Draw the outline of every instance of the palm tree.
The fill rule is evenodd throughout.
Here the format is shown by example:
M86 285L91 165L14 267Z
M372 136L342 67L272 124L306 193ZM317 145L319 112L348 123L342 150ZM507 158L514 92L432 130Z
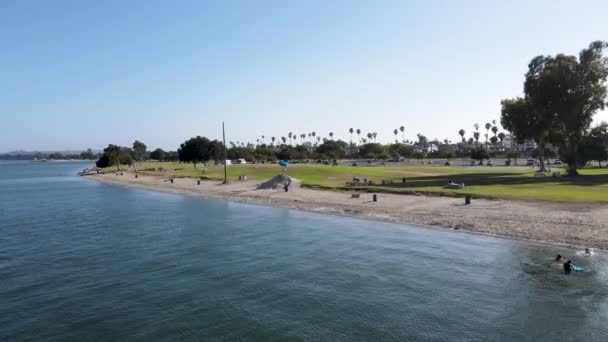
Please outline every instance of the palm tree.
M404 126L400 126L399 130L401 131L402 137L402 142L405 142L404 133L405 128Z
M329 132L330 139L333 141L333 137L334 133L333 132Z
M261 136L262 140L262 143L265 144L265 136L263 135Z
M285 137L281 137L281 139L284 145L286 142L287 138Z
M480 134L477 130L476 133L475 131L473 135L475 142L475 144L478 144L479 136L480 138Z
M490 123L486 123L485 126L485 127L487 131L486 135L485 133L486 140L486 144L487 146L488 142L489 131L492 126Z
M498 128L497 126L493 126L491 129L495 137L497 134Z
M290 146L292 143L292 139L293 133L291 132L289 132L288 135L290 142Z
M358 140L361 141L360 135L361 133L361 129L357 129L356 132L358 136Z
M316 136L316 132L314 131L310 134L312 134L313 139L313 141Z
M504 132L502 132L497 135L497 136L501 143L501 149L503 149L503 142L506 136Z
M395 136L395 143L398 143L397 134L398 134L398 130L396 129L395 128L393 132Z
M376 140L377 136L377 132L373 132L372 135L373 138L375 143L378 142Z
M271 137L272 144L273 146L276 139L274 136Z
M316 137L318 143L319 142L321 141L321 137L319 136Z
M367 133L367 137L370 142L371 142L372 137L372 133Z
M465 133L466 133L464 129L460 129L459 131L459 135L460 135L463 142L465 142L465 138L464 137Z
M367 139L364 138L360 140L364 143L362 144L365 144L367 143Z
M257 145L259 145L260 139L258 139L260 138L256 139Z
M352 146L352 135L354 131L354 130L353 128L349 128L350 138L350 143Z

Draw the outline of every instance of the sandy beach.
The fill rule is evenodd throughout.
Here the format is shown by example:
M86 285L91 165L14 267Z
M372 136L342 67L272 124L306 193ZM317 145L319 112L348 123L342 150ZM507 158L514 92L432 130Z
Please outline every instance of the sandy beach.
M286 193L282 190L255 190L260 181L233 181L226 185L216 181L201 181L200 186L193 178L175 178L172 184L167 177L141 176L135 178L134 174L125 172L123 176L114 174L97 174L86 176L92 179L117 185L142 188L159 191L223 199L238 202L250 203L371 219L463 230L480 233L576 246L592 247L604 249L608 248L608 206L596 204L533 202L502 200L473 199L472 205L464 205L464 199L458 198L379 194L377 202L372 202L372 193L361 193L359 198L352 198L351 192L322 191L302 188L295 184Z

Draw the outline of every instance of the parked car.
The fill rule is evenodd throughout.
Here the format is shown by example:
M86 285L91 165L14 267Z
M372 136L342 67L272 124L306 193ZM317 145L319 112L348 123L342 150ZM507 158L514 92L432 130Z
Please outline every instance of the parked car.
M563 164L561 160L555 160L553 163L553 165L561 165Z
M533 166L537 164L538 162L537 160L533 159L528 159L526 163L526 166Z

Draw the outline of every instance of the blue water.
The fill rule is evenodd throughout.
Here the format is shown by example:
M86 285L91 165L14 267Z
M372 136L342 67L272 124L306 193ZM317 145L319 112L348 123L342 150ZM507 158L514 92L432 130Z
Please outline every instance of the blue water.
M111 186L75 176L76 172L91 165L84 163L0 162L0 341L442 341L608 341L608 262L602 252L591 257L576 256L574 250L497 238L315 214ZM587 269L567 276L550 259L559 252Z

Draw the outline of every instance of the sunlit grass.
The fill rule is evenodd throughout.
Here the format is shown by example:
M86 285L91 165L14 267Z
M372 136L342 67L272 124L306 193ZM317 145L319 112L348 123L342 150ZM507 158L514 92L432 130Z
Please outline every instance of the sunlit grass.
M343 190L353 188L348 183L355 177L372 179L376 184L372 186L360 186L354 188L369 191L380 191L396 193L409 193L416 192L454 196L470 195L480 197L567 202L608 202L608 169L593 168L580 170L581 177L571 178L566 177L552 178L548 172L544 178L535 178L533 170L523 167L471 167L428 165L370 166L337 166L313 164L291 164L288 169L289 175L300 180L304 186ZM198 165L195 169L193 164L157 162L144 162L142 174L172 177L187 177L220 180L224 178L224 165ZM228 165L227 170L229 181L245 175L252 180L267 180L282 172L282 168L274 164L246 164L242 165ZM447 180L465 183L465 189L446 189ZM392 180L393 184L381 185L381 180ZM564 169L556 169L552 171L565 174ZM154 168L164 170L156 172ZM401 181L406 178L406 184Z

